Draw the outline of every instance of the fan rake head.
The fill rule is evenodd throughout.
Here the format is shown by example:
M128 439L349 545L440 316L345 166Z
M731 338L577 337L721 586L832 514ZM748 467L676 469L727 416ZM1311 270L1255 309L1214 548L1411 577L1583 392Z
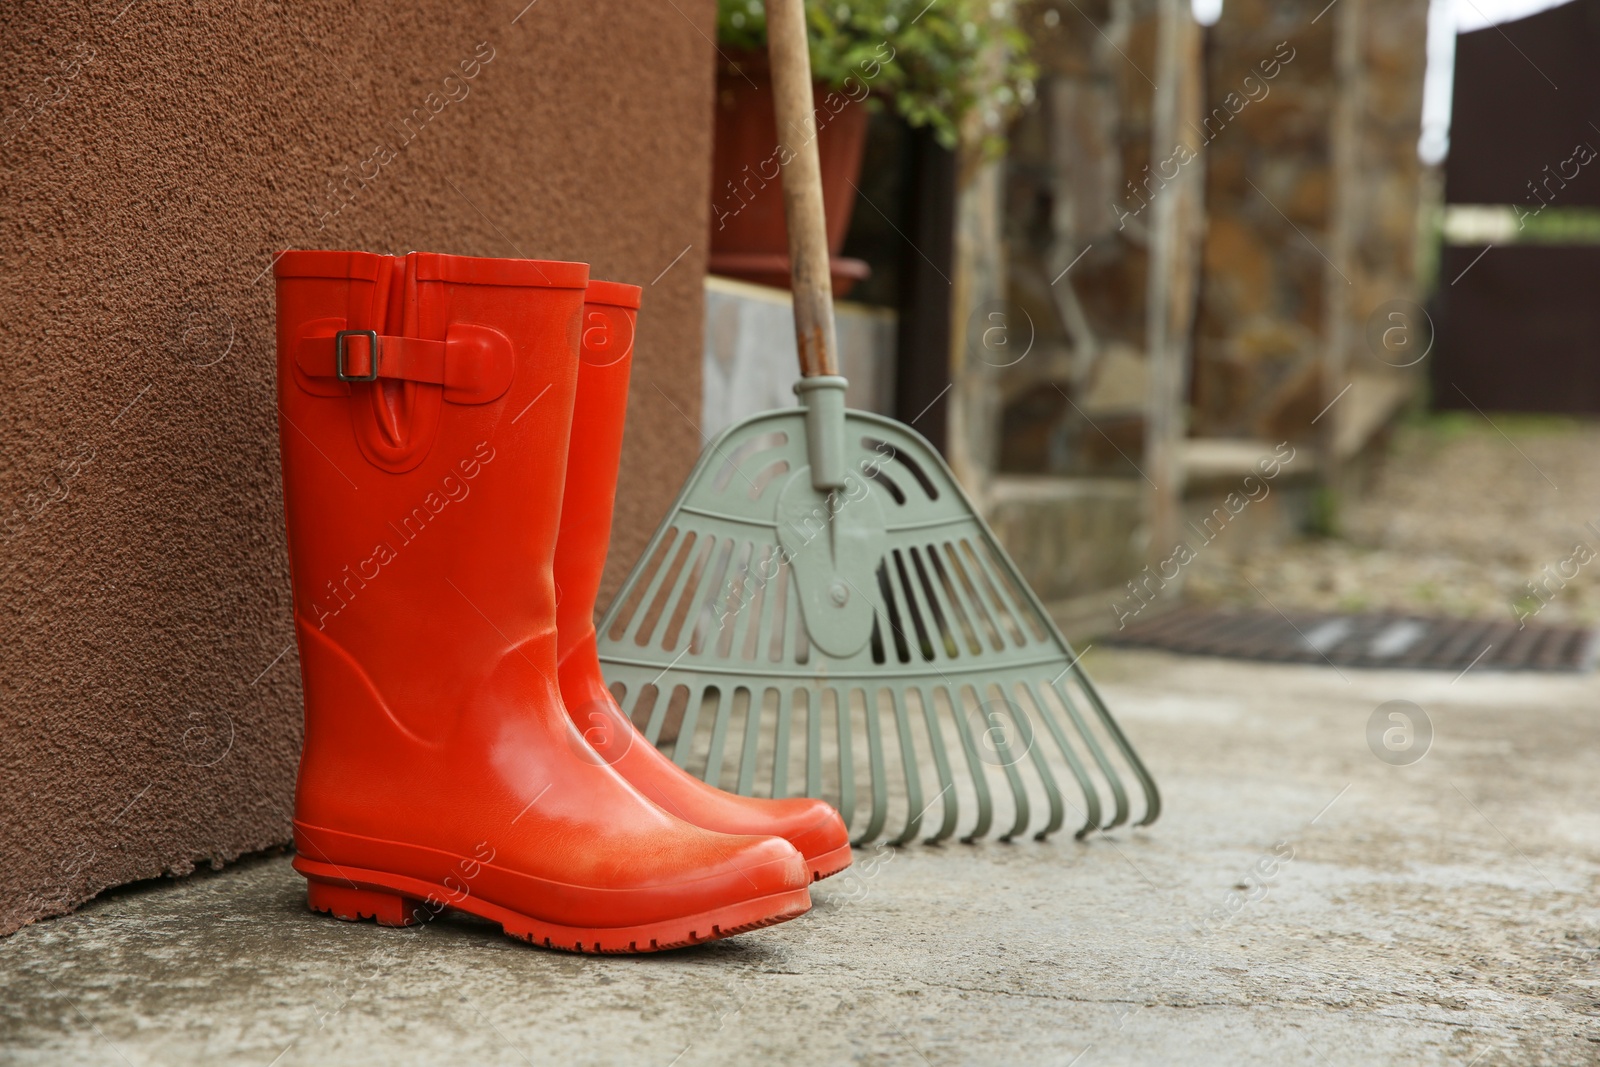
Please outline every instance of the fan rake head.
M851 411L844 418L844 487L825 493L811 488L805 410L796 408L757 416L732 427L712 443L600 624L600 659L614 695L648 740L669 751L676 763L711 783L747 795L824 797L840 810L859 846L891 833L890 844L983 837L998 825L1002 841L1031 831L1041 840L1071 822L1078 836L1128 823L1150 824L1161 810L1157 788L1067 644L936 452L918 434L885 417Z

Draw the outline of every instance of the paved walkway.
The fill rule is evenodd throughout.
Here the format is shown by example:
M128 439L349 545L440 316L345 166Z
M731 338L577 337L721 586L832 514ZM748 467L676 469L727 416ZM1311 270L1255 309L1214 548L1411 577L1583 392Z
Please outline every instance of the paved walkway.
M1168 814L1152 829L1087 842L995 844L858 853L857 872L820 885L813 914L775 929L653 958L586 958L536 950L465 917L404 931L336 922L305 912L299 881L283 856L121 892L0 942L0 1061L11 1063L395 1063L884 1064L1310 1064L1591 1064L1600 1062L1600 773L1600 681L1593 677L1405 674L1254 665L1097 650L1086 660L1165 788ZM1414 701L1432 722L1431 750L1410 766L1425 731L1416 712L1410 752L1368 746L1372 712L1393 699Z

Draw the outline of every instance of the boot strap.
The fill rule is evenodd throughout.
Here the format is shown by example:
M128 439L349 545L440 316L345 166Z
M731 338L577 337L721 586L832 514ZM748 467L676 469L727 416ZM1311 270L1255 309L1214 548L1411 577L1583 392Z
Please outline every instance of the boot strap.
M444 386L444 399L457 403L476 404L494 401L508 389L513 375L514 359L509 338L492 328L462 323L451 324L444 341L380 334L370 330L340 330L328 336L302 338L296 360L302 372L312 378L333 378L345 382L373 382L381 377Z

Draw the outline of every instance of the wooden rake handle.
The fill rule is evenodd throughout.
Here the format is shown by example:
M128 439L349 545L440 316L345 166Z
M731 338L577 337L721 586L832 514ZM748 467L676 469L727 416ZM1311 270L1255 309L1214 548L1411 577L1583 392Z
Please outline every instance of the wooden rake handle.
M805 17L803 0L765 0L775 109L780 145L789 149L780 158L791 267L794 316L801 374L806 378L839 373L831 288L831 278Z

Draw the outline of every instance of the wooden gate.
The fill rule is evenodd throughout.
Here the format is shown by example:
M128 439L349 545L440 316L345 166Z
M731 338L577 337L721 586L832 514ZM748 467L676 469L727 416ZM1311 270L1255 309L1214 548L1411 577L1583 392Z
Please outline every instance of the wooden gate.
M1436 408L1600 414L1600 244L1562 236L1588 210L1600 205L1600 0L1578 0L1520 20L1458 36L1450 152L1446 165L1446 205L1496 205L1516 217L1504 238L1443 246L1434 309L1438 337L1432 373Z

